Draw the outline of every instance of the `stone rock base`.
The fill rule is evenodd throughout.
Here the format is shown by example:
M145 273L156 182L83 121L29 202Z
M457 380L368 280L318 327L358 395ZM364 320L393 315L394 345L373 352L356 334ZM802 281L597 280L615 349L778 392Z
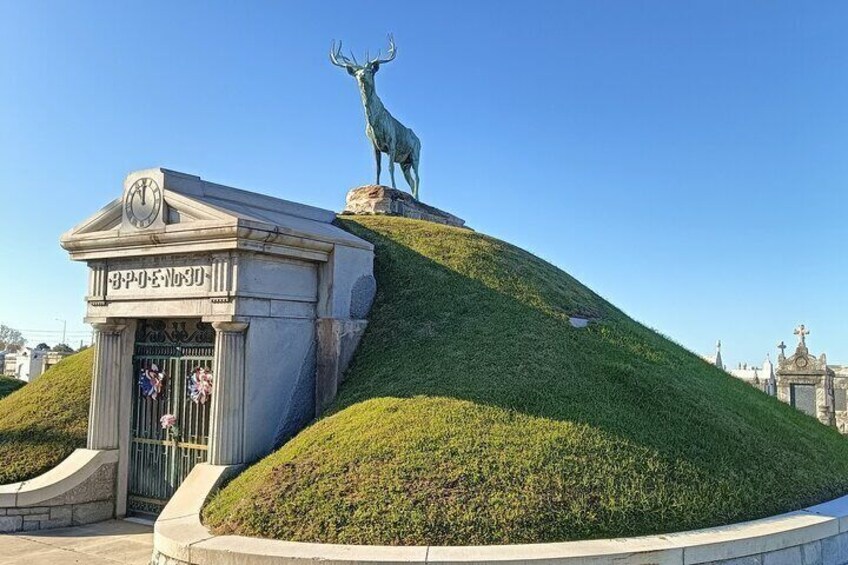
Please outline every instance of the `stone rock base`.
M381 214L397 216L429 221L457 227L465 227L465 221L453 215L414 199L409 193L381 185L367 185L350 190L347 195L345 208L341 214L358 215L368 215Z

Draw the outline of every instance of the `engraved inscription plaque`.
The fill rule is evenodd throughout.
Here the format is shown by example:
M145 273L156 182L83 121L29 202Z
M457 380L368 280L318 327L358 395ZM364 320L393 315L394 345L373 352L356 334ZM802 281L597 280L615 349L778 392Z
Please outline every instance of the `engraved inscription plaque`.
M197 297L209 295L212 289L212 261L210 257L151 257L128 261L109 262L105 267L100 267L101 272L98 278L103 282L98 287L104 287L100 293L94 293L102 300L163 298L176 297Z
M111 271L108 276L108 282L111 290L132 290L184 288L197 287L205 288L209 277L208 266L189 266L187 267L167 267L131 269Z

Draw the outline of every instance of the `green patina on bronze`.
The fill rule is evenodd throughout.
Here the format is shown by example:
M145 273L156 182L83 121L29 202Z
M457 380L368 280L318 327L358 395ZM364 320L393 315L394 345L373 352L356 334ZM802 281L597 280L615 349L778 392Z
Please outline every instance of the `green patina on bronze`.
M394 173L394 163L399 164L413 196L417 200L419 196L419 165L420 141L413 131L402 124L389 113L376 93L374 80L374 76L381 66L393 60L397 54L393 38L389 36L390 45L387 57L381 58L379 52L377 58L371 59L366 53L366 64L359 65L352 53L350 60L341 53L342 45L340 41L337 48L334 42L330 54L330 59L333 64L343 68L357 80L361 95L366 118L366 134L372 143L376 162L376 184L380 185L381 163L381 152L387 155L392 187L396 188Z

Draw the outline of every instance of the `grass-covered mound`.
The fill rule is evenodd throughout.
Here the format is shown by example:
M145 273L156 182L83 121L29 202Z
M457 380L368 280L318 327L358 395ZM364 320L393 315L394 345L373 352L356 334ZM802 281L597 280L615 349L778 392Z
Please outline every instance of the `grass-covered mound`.
M8 395L24 386L27 383L16 378L3 375L0 375L0 399Z
M833 430L720 371L664 337L635 322L562 271L513 246L473 232L399 218L361 217L344 221L345 227L376 244L378 291L369 326L332 412L230 483L204 509L204 520L218 532L306 541L363 544L482 544L539 542L658 533L724 524L789 511L848 492L848 442ZM570 313L598 319L583 330L569 326Z
M0 400L0 484L12 483L34 477L54 467L78 447L84 447L87 427L93 347L82 352L68 357L49 369L33 382Z

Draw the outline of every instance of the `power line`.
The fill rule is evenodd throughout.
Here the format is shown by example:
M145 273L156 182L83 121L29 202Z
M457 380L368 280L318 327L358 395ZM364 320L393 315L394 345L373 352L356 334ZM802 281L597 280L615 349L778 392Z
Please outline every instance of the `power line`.
M41 342L50 343L74 343L78 342L87 343L93 343L93 339L92 330L63 330L53 329L27 329L19 330L26 343L37 343Z
M43 334L50 333L62 333L62 330L44 330L26 329L17 330L23 333L45 333ZM69 334L74 333L89 333L93 330L70 330L65 333Z

